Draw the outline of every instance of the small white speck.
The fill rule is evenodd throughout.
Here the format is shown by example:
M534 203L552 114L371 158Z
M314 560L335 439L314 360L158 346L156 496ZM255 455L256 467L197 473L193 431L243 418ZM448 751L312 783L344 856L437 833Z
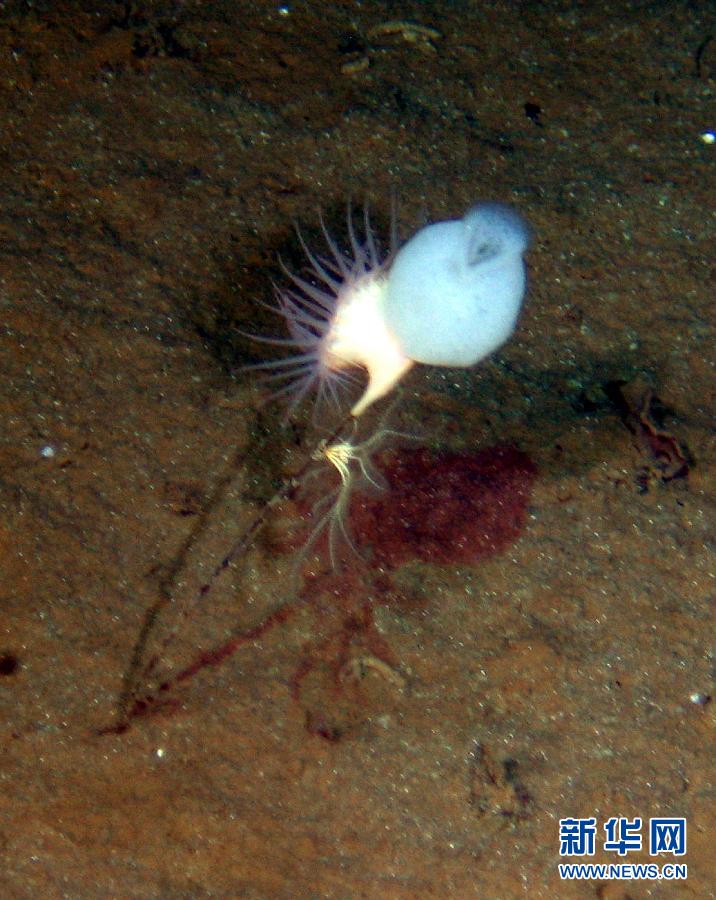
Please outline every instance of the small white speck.
M707 704L711 698L707 695L701 692L693 692L689 698L692 703L703 706Z
M712 131L706 131L699 135L701 141L705 144L710 145L716 143L716 132Z
M165 749L160 747L161 748L157 748L155 752L157 757L160 759L164 758L165 754Z
M56 452L54 447L50 445L46 445L40 450L40 455L44 458L53 458Z

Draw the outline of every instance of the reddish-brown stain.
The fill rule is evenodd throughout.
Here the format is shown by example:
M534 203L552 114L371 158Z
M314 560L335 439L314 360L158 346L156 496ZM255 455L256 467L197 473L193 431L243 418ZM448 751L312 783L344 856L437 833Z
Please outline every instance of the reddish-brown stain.
M439 564L469 564L503 550L517 538L523 525L526 510L537 469L529 456L512 445L496 445L472 454L451 452L435 454L425 449L405 449L379 460L378 465L390 488L378 496L359 496L351 507L351 527L360 548L369 548L375 562L392 569L412 559Z

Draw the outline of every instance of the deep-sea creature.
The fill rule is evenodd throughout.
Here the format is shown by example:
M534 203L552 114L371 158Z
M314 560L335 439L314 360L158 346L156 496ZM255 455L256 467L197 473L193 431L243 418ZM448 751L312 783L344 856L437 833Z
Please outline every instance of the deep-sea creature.
M313 454L314 461L326 461L337 469L340 480L338 486L319 500L313 507L313 517L319 517L298 558L299 569L309 551L323 532L327 530L329 556L333 569L339 569L339 544L341 537L356 556L360 556L353 542L347 522L350 503L355 488L359 485L379 491L386 490L386 481L370 459L372 454L388 435L410 439L415 436L381 427L359 444L350 439L319 443Z
M374 402L388 393L416 362L445 366L469 367L488 356L508 339L515 327L526 284L523 256L528 244L528 230L517 212L499 203L479 203L462 218L425 226L396 253L394 224L391 254L381 259L366 209L364 216L364 239L359 241L349 212L348 227L351 255L344 255L321 221L329 256L315 255L298 235L311 268L306 278L286 270L293 287L277 291L277 312L284 318L289 338L258 337L264 341L296 349L296 355L253 367L268 371L268 380L285 382L277 393L289 396L292 409L314 388L319 400L330 399L338 403L339 388L352 378L351 368L365 368L369 382L350 412L357 418Z
M294 287L276 290L277 306L272 309L283 317L289 334L287 338L253 336L263 342L295 349L296 354L280 360L261 363L249 368L268 371L266 382L285 382L273 396L288 395L291 410L295 409L308 393L315 390L317 410L327 401L339 408L341 393L355 378L349 369L361 366L367 369L375 390L384 393L390 388L380 389L384 372L393 373L410 365L401 359L398 347L381 325L379 306L396 243L394 217L391 232L391 252L382 259L371 225L366 205L364 209L364 241L358 241L350 208L348 215L348 232L351 248L351 256L344 255L327 230L321 217L320 224L329 252L326 258L310 251L299 231L299 239L310 266L306 278L283 268Z

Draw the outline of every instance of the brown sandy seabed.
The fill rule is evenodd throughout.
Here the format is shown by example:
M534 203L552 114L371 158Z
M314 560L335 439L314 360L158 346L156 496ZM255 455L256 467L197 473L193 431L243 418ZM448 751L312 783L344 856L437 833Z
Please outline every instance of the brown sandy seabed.
M299 4L282 16L275 3L0 5L2 404L2 534L0 875L2 897L520 897L714 896L714 326L714 152L698 135L715 124L716 42L710 4ZM539 470L519 540L473 566L410 563L381 580L348 570L216 668L205 669L121 734L96 733L116 721L117 698L144 615L167 585L181 607L286 473L296 471L315 437L303 422L287 433L276 407L257 412L262 394L238 368L260 354L236 330L277 328L251 301L270 300L277 252L298 259L293 219L315 240L317 206L340 233L346 197L371 199L379 226L387 223L391 187L397 189L406 232L422 219L460 215L476 197L495 197L517 204L534 227L529 300L517 335L495 359L469 373L422 369L411 375L393 427L421 431L429 448L464 452L509 442L531 456ZM689 878L684 884L559 884L557 820L566 815L687 816ZM224 576L162 654L166 672L258 622L288 596L296 507L287 503L238 566ZM410 31L369 31L396 17L436 28L430 44ZM147 653L166 635L171 607L159 616ZM638 427L633 414L648 389L657 397ZM690 461L688 474L673 475L679 452Z

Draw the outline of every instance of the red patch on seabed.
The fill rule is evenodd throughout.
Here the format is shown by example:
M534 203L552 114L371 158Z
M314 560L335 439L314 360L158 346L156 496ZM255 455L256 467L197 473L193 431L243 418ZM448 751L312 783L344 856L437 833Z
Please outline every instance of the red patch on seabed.
M503 550L517 538L523 526L526 510L537 469L529 456L511 445L498 445L470 454L450 452L434 454L425 449L405 449L379 459L377 466L388 482L389 489L376 497L358 496L351 505L351 527L359 547L369 547L375 563L394 568L412 559L438 564L457 563L469 564Z
M423 449L405 449L377 458L376 465L389 486L379 495L354 491L347 523L361 559L341 547L343 566L338 573L325 570L306 578L303 594L316 616L314 637L308 644L292 682L292 696L304 710L307 731L334 743L391 701L390 694L409 681L400 671L400 655L394 653L374 622L374 608L401 602L402 594L388 573L376 576L378 566L391 570L411 560L442 564L475 564L481 559L501 551L514 542L522 528L537 469L531 459L513 446L499 445L471 454L449 453L433 454ZM371 694L359 684L346 683L346 674L365 670L381 676L385 684L373 684Z

